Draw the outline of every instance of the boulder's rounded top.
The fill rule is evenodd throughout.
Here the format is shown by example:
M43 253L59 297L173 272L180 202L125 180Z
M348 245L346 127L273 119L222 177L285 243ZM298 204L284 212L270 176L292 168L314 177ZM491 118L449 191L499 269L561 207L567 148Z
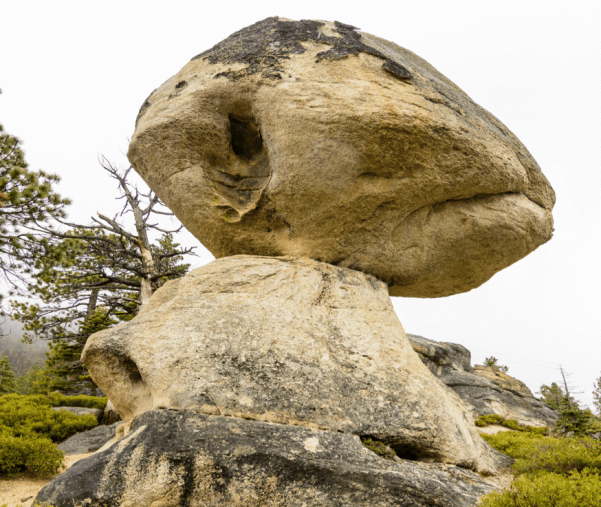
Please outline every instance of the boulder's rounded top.
M336 21L330 23L325 21L311 20L294 21L276 17L271 17L238 31L212 48L197 55L192 60L202 58L213 64L228 64L241 63L246 66L239 71L224 72L222 76L235 80L250 75L260 73L263 79L281 79L285 68L277 63L290 59L291 55L306 53L303 43L311 42L324 45L322 51L317 53L315 63L319 63L325 60L339 59L362 52L383 58L382 67L397 77L403 79L412 77L407 69L374 47L364 43L356 27Z
M552 235L554 192L527 149L498 119L472 101L462 90L418 56L405 49L343 23L312 20L293 21L273 16L241 30L196 57L148 97L139 113L128 156L137 171L186 226L217 258L239 254L276 256L289 255L308 257L372 274L388 284L391 296L436 297L469 291L546 242Z

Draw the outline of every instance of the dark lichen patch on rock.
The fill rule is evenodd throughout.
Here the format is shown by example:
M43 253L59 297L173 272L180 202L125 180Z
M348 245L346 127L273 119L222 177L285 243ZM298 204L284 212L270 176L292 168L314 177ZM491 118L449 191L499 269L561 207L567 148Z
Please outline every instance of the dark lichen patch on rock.
M153 91L147 98L141 106L135 121L135 124L136 128L139 120L149 107L151 106L151 102L149 100L156 90L156 87Z
M316 20L284 21L277 17L271 17L236 32L210 49L196 56L192 60L203 58L212 64L226 64L243 63L246 68L217 73L214 78L225 77L234 81L248 75L259 74L268 79L282 79L281 73L285 71L282 66L282 60L289 60L291 54L303 54L306 50L300 42L311 41L331 46L328 50L318 53L316 63L326 60L340 59L363 52L384 59L383 68L398 78L405 79L412 77L410 72L403 66L387 57L376 49L363 43L356 27L335 21L335 30L340 36L328 36L320 29L326 24Z
M274 424L232 417L208 416L187 411L151 410L133 420L129 433L112 447L80 461L45 486L35 500L59 507L82 505L89 507L114 507L122 505L141 505L274 506L300 507L310 505L394 507L473 507L481 495L491 493L492 487L476 474L450 465L385 460L366 450L356 437L343 433L322 431L290 425Z

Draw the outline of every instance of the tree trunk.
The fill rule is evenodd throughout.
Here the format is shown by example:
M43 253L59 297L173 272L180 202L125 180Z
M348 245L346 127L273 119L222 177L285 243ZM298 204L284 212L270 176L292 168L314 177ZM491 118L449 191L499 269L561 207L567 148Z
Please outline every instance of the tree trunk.
M137 233L137 240L141 255L144 271L146 275L141 281L141 285L139 298L140 304L140 308L144 306L150 299L153 293L152 283L153 277L157 275L156 267L147 235L146 228L142 214L136 202L131 203L134 214Z
M89 300L87 309L86 314L84 318L84 323L87 323L94 312L96 308L99 291L99 289L92 289Z

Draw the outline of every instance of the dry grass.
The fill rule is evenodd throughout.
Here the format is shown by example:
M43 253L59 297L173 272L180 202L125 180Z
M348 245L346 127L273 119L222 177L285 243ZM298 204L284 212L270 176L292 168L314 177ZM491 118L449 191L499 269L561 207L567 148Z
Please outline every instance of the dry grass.
M59 475L47 476L43 477L25 473L18 477L8 480L0 479L0 505L8 504L8 507L31 507L35 498L40 490L50 481ZM65 457L64 463L68 469L76 462L89 456L94 453L86 453L88 454L70 455Z

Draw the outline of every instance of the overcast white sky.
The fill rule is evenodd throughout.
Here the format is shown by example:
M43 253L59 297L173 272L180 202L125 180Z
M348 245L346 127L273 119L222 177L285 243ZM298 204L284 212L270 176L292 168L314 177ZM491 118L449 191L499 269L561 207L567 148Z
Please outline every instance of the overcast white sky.
M559 379L558 365L564 365L584 404L590 404L594 380L601 375L601 311L599 258L601 167L600 145L601 135L601 14L593 2L573 1L554 11L550 1L491 2L309 1L202 2L198 1L106 1L101 2L5 0L0 3L0 121L8 132L22 139L29 167L61 174L60 193L73 199L70 215L74 221L85 221L98 210L107 214L116 211L115 188L97 164L99 153L125 166L128 137L132 135L138 109L150 92L178 71L192 57L245 26L274 15L295 19L337 20L392 41L419 54L508 126L530 150L557 193L554 239L523 260L501 272L483 286L469 293L436 300L392 298L405 331L437 340L461 343L471 350L474 364L493 354L536 393L540 385ZM197 266L211 261L213 256L200 246ZM190 234L184 242L198 244Z

